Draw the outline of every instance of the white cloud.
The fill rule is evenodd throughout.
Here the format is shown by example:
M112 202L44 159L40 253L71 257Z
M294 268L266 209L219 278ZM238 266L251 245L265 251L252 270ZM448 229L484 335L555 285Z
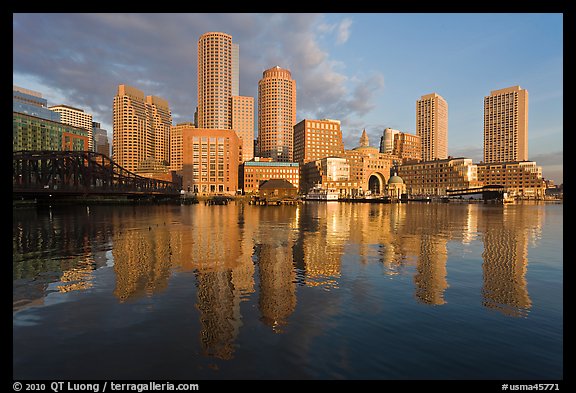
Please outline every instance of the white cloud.
M348 18L345 18L345 19L341 21L339 25L338 24L337 38L336 40L337 44L341 44L345 43L349 39L350 33L350 28L352 24L352 20Z

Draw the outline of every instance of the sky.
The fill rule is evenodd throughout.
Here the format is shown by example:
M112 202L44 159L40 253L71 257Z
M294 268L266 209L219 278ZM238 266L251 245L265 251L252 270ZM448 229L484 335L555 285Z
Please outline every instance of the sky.
M340 120L346 150L356 147L363 129L368 133L371 145L378 146L384 128L389 127L415 135L416 102L423 94L438 93L448 102L448 152L450 156L471 158L476 164L483 159L483 100L491 91L518 85L529 93L528 159L542 167L543 177L563 184L563 13L293 13L265 14L133 13L13 13L13 84L42 93L50 105L66 104L91 113L112 138L112 103L119 84L126 84L168 101L174 124L192 120L197 103L197 42L200 35L209 31L226 32L240 48L240 95L258 98L257 86L264 70L277 65L290 70L297 86L297 120L330 118Z

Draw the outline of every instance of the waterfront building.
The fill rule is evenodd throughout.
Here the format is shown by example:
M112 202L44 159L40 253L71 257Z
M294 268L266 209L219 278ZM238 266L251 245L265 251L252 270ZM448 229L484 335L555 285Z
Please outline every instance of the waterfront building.
M438 159L430 161L426 161L407 163L398 166L398 175L401 176L406 184L407 193L411 196L447 196L447 189L465 189L475 187L479 187L483 184L478 179L478 169L476 164L473 164L471 159L465 158L454 158L450 157L443 160Z
M254 157L254 160L246 161L240 165L240 183L244 193L257 193L262 182L271 179L284 179L291 183L298 190L300 187L300 181L299 164L295 162L280 162L274 161L270 158Z
M435 93L432 93L427 95L423 95L416 103L416 133L421 139L421 156L423 161L428 161L436 159L446 159L448 156L448 106L443 97Z
M237 134L242 143L242 151L243 153L242 162L251 160L254 156L254 149L253 145L254 135L254 98L247 96L236 96L232 96L232 128Z
M61 105L50 106L49 109L60 114L60 121L65 124L67 124L87 130L89 138L89 150L94 151L93 141L92 126L92 115L87 113L83 110L70 106L61 104Z
M328 157L342 157L344 152L344 147L341 129L340 128L340 121L328 119L314 120L305 119L294 125L293 145L294 161L302 165L312 161L319 160Z
M490 163L495 162L528 161L528 91L518 86L514 86L498 90L491 91L490 95L484 98L484 157L483 162Z
M263 157L270 157L277 161L293 162L293 128L296 123L296 82L292 78L289 70L276 66L264 71L263 75L258 84L258 127L259 155Z
M374 195L385 195L386 177L389 177L390 169L398 159L396 157L386 153L380 153L379 148L370 146L369 138L365 130L363 130L359 146L352 149L344 151L344 156L350 166L350 181L357 182L358 186L357 190L350 190L355 195L365 195L366 193Z
M195 128L190 126L182 128L182 175L183 189L192 192L202 195L234 195L238 189L238 175L239 163L242 152L240 140L234 131L227 129L209 129Z
M101 123L92 121L92 129L93 143L94 151L105 155L109 158L111 155L110 150L110 146L108 137L107 130L101 128Z
M38 117L18 112L13 112L13 151L24 150L53 150L60 151L64 150L83 151L88 151L89 145L89 138L88 133L85 129Z
M183 138L182 133L184 129L193 128L197 128L193 122L184 122L172 126L170 132L170 169L174 171L181 172L183 168Z
M387 185L387 193L388 197L392 200L399 200L402 196L402 195L406 194L406 185L401 177L395 172L388 180Z
M264 181L260 184L259 189L259 196L266 198L295 198L298 193L298 189L290 182L284 179L272 179Z
M14 85L13 86L13 112L21 113L55 122L60 122L61 118L59 113L50 110L47 106L47 100L43 98L41 93L39 92L27 89Z
M357 180L351 180L350 171L350 166L346 158L342 157L327 157L317 160L308 162L302 166L301 175L301 189L302 193L308 192L312 187L320 185L324 189L336 189L342 197L352 196L358 193L359 184Z
M170 158L169 145L169 136L172 119L167 100L154 96L145 96L141 90L127 85L119 85L113 104L113 160L128 171L136 171L142 160L153 159L168 167Z
M546 192L546 183L542 176L542 167L537 165L532 161L517 161L513 162L482 163L476 164L477 170L478 181L485 185L503 185L510 196L521 199L544 199Z
M233 71L232 36L222 32L208 32L201 35L198 41L198 128L213 129L232 129L232 81Z

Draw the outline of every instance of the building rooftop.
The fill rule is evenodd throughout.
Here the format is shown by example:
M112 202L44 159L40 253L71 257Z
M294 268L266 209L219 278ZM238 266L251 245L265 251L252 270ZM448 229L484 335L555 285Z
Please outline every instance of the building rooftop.
M267 161L245 161L244 164L246 166L275 166L294 167L298 167L300 163L294 162L289 162Z
M296 189L296 188L293 184L288 181L284 179L271 179L266 181L265 181L261 184L259 188L260 190L273 189Z

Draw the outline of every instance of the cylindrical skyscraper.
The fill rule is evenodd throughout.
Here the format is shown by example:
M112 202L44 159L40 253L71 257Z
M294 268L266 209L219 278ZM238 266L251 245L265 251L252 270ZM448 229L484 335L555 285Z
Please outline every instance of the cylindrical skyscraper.
M263 76L258 85L258 136L260 156L273 158L278 161L293 161L293 127L296 123L296 82L292 78L289 70L276 66L262 72Z
M198 44L198 128L232 129L232 104L231 100L232 94L233 59L232 36L221 32L208 32L200 36Z

